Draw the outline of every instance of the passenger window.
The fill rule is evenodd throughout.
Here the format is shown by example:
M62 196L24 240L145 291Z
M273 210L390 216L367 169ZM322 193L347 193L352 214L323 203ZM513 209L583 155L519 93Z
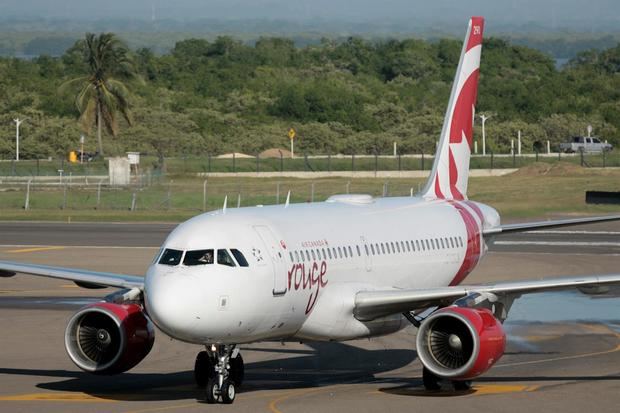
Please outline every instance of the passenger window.
M394 242L391 242L391 251L392 253L396 253L396 249L395 244Z
M307 261L311 261L310 254L310 253L307 249L305 252Z
M366 244L364 244L364 248L366 256L367 256L371 255L369 253L368 245Z
M351 257L352 259L353 255L353 254L351 246L346 247L348 248L349 253L349 257Z
M174 266L178 265L180 263L183 252L179 250L171 249L166 249L162 255L162 256L159 261L159 264Z
M374 254L375 256L375 249L373 245L374 244L370 244L370 248L373 256Z
M330 248L327 248L327 252L330 260L331 258L332 260L332 253Z
M243 254L237 249L231 249L231 252L239 265L239 266L244 267L248 267L249 265ZM291 261L293 261L293 256L291 252Z
M294 253L290 252L289 251L290 257L291 262L294 262L294 259L293 254Z
M359 245L356 245L356 248L358 256L361 256L361 253Z
M301 262L305 262L305 258L304 253L303 251L300 251Z
M431 249L431 245L428 239L423 240L425 241L426 245L426 249L429 250Z
M440 240L442 250L443 249L445 249L444 241L442 237Z
M326 251L325 253L325 248L322 248L321 253L322 251L322 256L323 260L326 260L327 258Z
M345 247L343 247L344 257L347 258L348 256L347 252L347 248Z
M383 254L387 253L385 251L385 247L384 243L381 243L381 250L382 254Z
M407 240L406 243L407 251L410 252L411 252L411 245L409 240Z
M217 263L223 265L232 267L236 266L232 258L226 249L220 249L218 250L217 251Z
M316 261L315 250L311 250L311 253L313 261Z
M294 254L295 254L296 262L300 262L298 251L295 251Z
M415 240L416 249L419 251L420 251L420 245L419 240Z
M341 247L338 247L337 250L338 250L338 254L339 258L341 258L342 260L343 256Z
M399 242L396 243L397 251L399 253L401 252L401 248Z

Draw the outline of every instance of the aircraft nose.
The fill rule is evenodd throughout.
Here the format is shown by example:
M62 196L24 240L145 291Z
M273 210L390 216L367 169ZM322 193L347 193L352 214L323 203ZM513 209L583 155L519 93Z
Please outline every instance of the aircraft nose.
M148 270L145 282L145 303L148 315L158 328L172 337L189 340L192 327L198 320L198 316L193 305L195 290L191 286L191 276L180 274L171 269L163 269L153 266Z

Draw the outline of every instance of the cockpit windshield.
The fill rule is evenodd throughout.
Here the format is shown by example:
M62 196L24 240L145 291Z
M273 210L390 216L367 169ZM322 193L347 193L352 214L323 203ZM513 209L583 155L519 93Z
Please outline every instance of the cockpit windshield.
M217 260L218 264L220 264L233 267L237 265L235 263L234 261L226 249L219 249L217 252Z
M172 249L166 249L162 255L159 261L159 264L169 265L172 266L178 265L180 263L183 252L183 251Z
M174 266L181 264L188 266L195 266L213 264L217 262L217 264L232 267L240 266L241 267L248 267L249 265L243 254L237 249L231 249L230 252L226 249L206 249L185 251L173 249L165 249L162 254L158 262L160 264Z
M204 250L199 250L187 251L184 258L183 263L184 265L189 266L212 264L214 263L214 249L206 249Z

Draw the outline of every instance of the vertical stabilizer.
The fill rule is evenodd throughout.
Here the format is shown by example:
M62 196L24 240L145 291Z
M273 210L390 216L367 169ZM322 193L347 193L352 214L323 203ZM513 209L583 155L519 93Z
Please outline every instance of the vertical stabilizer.
M442 131L432 170L422 194L425 199L449 199L460 200L467 199L467 190L469 170L470 156L473 145L473 124L477 92L484 20L482 17L472 17L469 23L444 120Z

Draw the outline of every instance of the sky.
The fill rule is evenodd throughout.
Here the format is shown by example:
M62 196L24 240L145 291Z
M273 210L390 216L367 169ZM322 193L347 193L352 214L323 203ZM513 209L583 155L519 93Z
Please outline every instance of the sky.
M87 0L0 0L1 18L41 18L93 20L115 18L150 20L173 19L177 20L214 19L264 19L302 21L320 20L358 22L402 21L407 19L412 22L443 23L462 20L472 15L482 15L496 24L518 25L536 24L551 28L562 27L589 27L595 30L598 24L620 23L620 1L616 0L440 0L253 0L110 0L103 1Z

